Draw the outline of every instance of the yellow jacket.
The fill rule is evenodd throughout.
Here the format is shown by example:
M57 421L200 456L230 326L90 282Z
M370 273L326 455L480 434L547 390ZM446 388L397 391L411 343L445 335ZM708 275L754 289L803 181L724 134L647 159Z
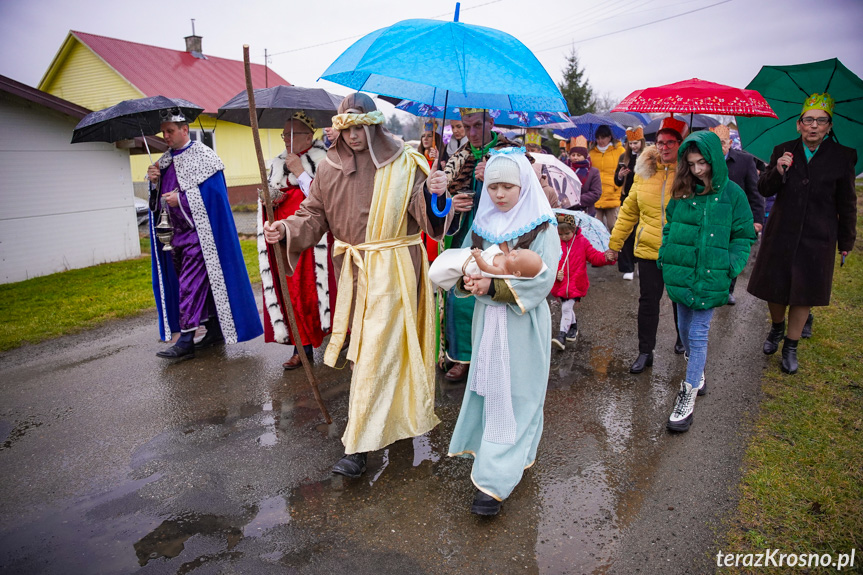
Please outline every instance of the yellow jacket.
M620 206L621 198L621 188L614 183L614 176L620 156L626 151L624 147L619 141L604 153L595 148L591 149L589 153L591 165L599 170L602 186L602 193L599 199L595 203L594 207L598 209L603 209L614 208Z
M665 223L665 208L671 198L671 189L676 170L676 163L666 164L661 163L658 150L653 146L649 146L639 157L636 163L634 181L631 189L621 208L609 242L610 249L620 251L626 239L635 228L634 255L638 258L656 261L662 241L662 230Z

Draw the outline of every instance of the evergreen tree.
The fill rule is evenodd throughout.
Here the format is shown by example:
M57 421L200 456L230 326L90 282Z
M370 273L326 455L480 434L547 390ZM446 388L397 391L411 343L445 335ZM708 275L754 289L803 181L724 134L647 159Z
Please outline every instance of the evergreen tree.
M594 112L596 107L596 98L583 69L579 67L579 61L577 52L573 47L567 57L567 65L563 73L563 80L558 86L568 105L570 115L576 116L589 112Z

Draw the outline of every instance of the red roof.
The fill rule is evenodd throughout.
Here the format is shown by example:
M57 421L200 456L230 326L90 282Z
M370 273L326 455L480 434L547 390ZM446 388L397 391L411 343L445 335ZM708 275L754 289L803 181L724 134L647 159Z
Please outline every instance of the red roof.
M91 49L109 65L147 97L159 95L182 98L204 107L206 113L215 114L220 106L246 89L243 62L210 56L205 59L196 58L191 53L74 31L70 33ZM263 65L251 64L252 79L254 88L290 84L271 69L267 71Z

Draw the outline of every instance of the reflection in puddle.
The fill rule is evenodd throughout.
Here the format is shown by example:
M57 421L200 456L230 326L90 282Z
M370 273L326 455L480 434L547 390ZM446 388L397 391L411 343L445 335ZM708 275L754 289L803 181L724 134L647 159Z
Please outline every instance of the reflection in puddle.
M434 463L438 462L441 457L439 453L435 452L433 447L427 435L414 437L412 441L414 452L413 463L413 467L417 467L424 461L430 461Z
M194 535L225 535L228 550L232 549L243 537L243 533L236 527L230 524L226 519L212 515L204 515L186 514L173 519L163 521L156 529L134 544L134 548L140 566L146 565L149 561L160 557L171 558L177 557L185 547L185 542Z
M267 499L259 503L257 515L243 528L243 535L247 537L257 537L264 531L273 527L290 522L291 519L285 498L281 496L276 496Z

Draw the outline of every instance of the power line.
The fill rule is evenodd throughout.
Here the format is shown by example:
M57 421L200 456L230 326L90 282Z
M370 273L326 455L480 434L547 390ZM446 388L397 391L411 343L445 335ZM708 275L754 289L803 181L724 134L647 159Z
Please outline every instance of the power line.
M320 43L268 54L271 57L296 52L319 47L356 39L361 38L367 34L361 34ZM461 9L461 12L463 12L503 1L504 0L491 0L482 4ZM430 17L427 19L434 19L452 15L452 12L448 12Z
M644 27L661 22L677 18L713 7L733 1L731 0L723 0L713 4L678 14L663 18L615 31L579 40L577 42L581 43L609 36L636 29ZM535 50L535 52L542 52L572 45L577 40L572 40L567 43L539 50Z

